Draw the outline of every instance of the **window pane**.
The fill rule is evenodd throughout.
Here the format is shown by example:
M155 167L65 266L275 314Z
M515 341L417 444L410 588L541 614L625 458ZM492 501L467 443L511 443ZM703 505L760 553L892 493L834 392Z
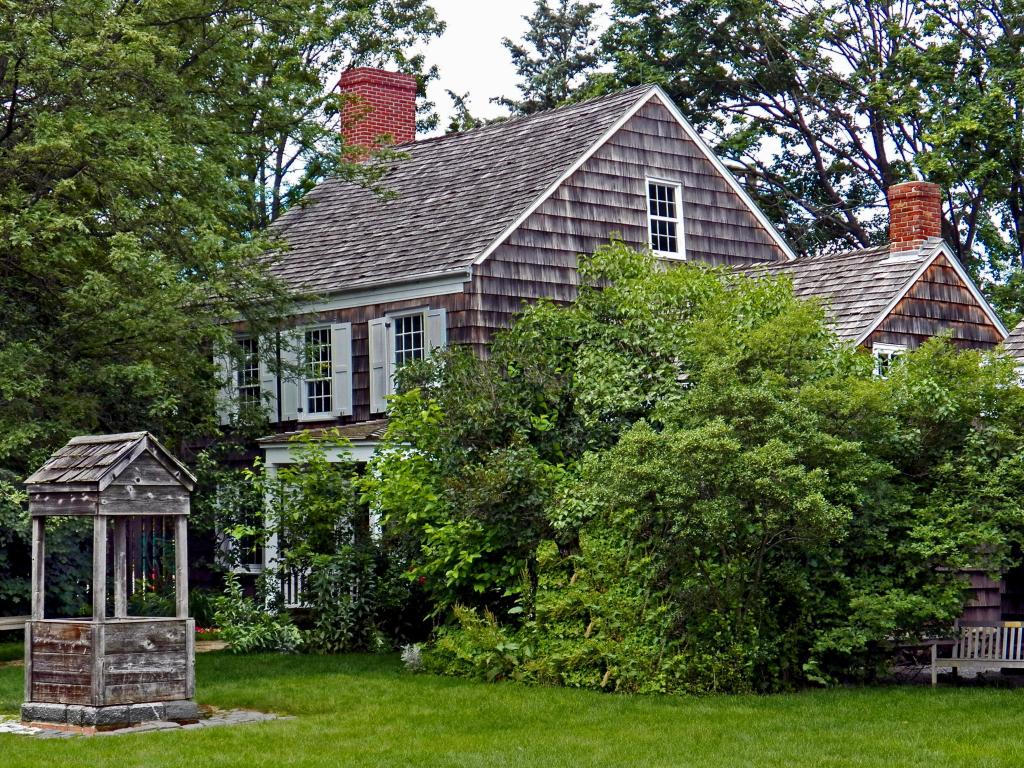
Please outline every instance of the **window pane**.
M257 339L243 337L236 340L239 346L238 365L236 377L236 384L240 404L254 404L260 402L260 377L258 347Z
M305 385L306 403L305 412L309 414L330 413L332 409L331 332L329 328L308 330L305 335L306 365Z
M425 350L424 319L422 314L399 317L394 319L394 343L396 368L411 360L423 359Z
M650 244L653 251L661 253L679 253L678 231L678 210L677 187L673 185L660 184L648 182L648 212L650 232Z

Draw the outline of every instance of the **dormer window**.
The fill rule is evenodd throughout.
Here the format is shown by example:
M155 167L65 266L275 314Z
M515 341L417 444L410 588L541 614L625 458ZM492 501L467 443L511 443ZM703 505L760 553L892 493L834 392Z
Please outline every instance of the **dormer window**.
M656 255L671 258L685 258L683 243L683 230L681 214L681 185L671 182L647 179L647 187L649 234L650 247Z

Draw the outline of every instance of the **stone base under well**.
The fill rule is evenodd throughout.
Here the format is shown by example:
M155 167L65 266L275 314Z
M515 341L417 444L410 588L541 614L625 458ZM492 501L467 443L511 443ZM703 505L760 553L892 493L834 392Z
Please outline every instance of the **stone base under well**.
M24 723L36 725L108 730L154 721L189 722L197 721L200 716L198 706L191 700L172 701L130 704L131 705L97 706L26 702L21 707L21 718Z

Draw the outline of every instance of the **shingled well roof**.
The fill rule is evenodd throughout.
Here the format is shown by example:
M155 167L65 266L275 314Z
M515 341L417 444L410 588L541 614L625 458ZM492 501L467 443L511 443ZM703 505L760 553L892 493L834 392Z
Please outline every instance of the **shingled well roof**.
M121 472L142 452L147 451L167 467L169 472L176 477L188 488L192 488L197 479L147 431L104 435L79 436L72 439L48 458L46 462L25 481L27 485L64 485L95 484L101 489Z
M902 251L894 258L886 245L835 254L803 257L791 262L744 268L745 272L755 276L760 274L785 275L791 277L795 296L804 299L815 297L822 301L840 338L858 342L870 329L872 324L921 268L926 258L933 255L939 243L929 241L915 251Z
M597 99L456 134L419 141L396 148L408 156L397 161L381 183L393 197L386 200L368 188L339 179L324 180L309 195L306 205L293 207L275 223L274 232L285 239L290 249L276 256L271 271L296 291L327 294L389 281L398 276L411 278L467 269L477 257L626 113L628 109L652 91L649 86L639 86Z

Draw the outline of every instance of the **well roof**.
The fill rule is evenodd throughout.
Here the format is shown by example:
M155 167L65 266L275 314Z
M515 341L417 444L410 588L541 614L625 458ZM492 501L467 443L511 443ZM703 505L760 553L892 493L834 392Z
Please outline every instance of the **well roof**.
M148 432L133 432L116 434L80 436L73 438L64 446L51 455L49 459L25 481L27 485L96 485L98 490L102 490L144 452L150 453L184 486L191 490L197 480L183 464L179 461Z

